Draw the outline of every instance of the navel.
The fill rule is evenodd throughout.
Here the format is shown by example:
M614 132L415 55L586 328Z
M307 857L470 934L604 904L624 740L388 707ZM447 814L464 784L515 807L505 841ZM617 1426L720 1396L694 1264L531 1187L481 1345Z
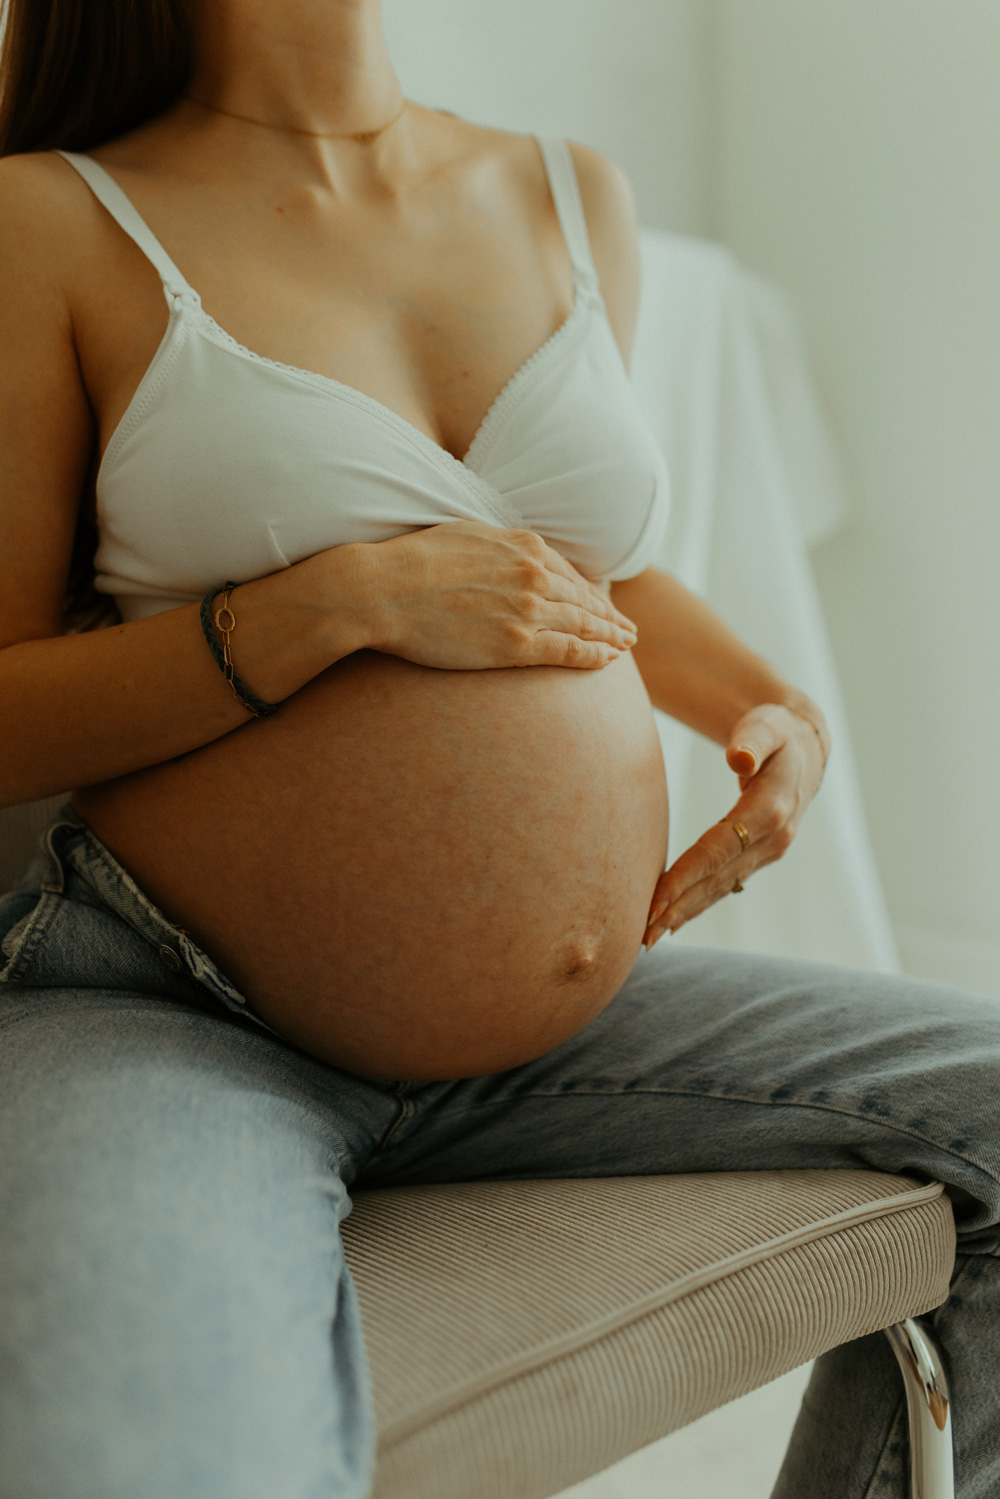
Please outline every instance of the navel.
M562 969L562 976L568 980L578 980L586 977L591 973L596 963L597 955L594 946L588 943L576 947Z

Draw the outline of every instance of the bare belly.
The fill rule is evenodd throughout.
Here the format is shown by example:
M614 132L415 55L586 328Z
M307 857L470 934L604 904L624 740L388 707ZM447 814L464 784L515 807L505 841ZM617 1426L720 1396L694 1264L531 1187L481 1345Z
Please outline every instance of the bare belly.
M288 701L276 717L254 722L186 757L76 795L77 809L171 920L187 930L244 993L252 1009L278 1032L321 1059L362 1074L401 1078L447 1078L506 1069L542 1054L578 1031L614 997L638 954L652 891L666 856L667 804L663 763L648 698L634 662L627 656L598 673L541 668L476 672L435 671L364 651L334 666Z

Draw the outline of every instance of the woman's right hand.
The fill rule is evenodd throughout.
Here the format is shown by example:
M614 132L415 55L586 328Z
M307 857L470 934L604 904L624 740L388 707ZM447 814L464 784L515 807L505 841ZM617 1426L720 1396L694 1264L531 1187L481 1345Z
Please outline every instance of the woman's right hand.
M636 644L635 626L603 593L535 533L472 522L448 522L370 545L368 561L374 563L370 647L430 667L461 670L543 665L589 669L601 669Z

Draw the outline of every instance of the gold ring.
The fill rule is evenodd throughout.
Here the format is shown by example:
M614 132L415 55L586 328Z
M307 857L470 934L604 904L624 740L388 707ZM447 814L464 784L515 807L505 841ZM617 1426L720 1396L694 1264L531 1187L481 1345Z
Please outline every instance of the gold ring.
M743 884L737 879L732 889L731 893L734 894L743 892L744 888Z
M750 844L751 840L748 831L742 822L737 822L733 825L733 829L740 841L742 851L746 851Z

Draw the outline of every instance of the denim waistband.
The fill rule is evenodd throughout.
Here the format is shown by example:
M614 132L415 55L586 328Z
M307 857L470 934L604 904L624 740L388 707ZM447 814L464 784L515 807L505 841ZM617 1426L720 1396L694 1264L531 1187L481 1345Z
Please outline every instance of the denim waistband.
M248 1008L246 999L208 955L187 934L169 921L83 820L67 804L46 831L42 840L42 860L31 867L20 888L20 894L39 892L38 900L4 938L3 950L10 960L0 975L3 982L18 983L66 899L97 906L119 918L156 951L160 961L172 976L191 980L229 1010L243 1016L271 1034L276 1034Z

